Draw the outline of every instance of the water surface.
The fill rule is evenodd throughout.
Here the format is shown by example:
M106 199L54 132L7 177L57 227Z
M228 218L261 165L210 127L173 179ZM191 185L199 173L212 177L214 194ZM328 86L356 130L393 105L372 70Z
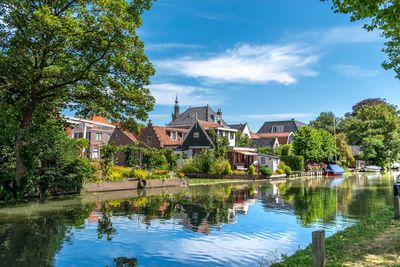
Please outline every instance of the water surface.
M71 197L38 203L23 204L0 208L0 266L250 266L267 265L283 254L290 254L299 248L303 248L311 242L311 232L318 229L325 229L328 236L353 224L362 217L374 214L392 204L391 187L393 180L393 175L352 175L347 177L302 179L277 182L238 183L218 185L195 186L188 189L180 188L105 193Z

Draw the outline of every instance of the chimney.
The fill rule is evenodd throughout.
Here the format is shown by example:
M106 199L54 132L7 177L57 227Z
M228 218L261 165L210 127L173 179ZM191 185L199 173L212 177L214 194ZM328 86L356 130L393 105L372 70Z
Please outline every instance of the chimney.
M217 111L217 115L219 115L222 120L222 110L219 108Z
M206 121L210 121L208 120L209 116L209 104L207 104L206 109Z
M153 125L152 120L149 120L148 123L148 127L154 126Z

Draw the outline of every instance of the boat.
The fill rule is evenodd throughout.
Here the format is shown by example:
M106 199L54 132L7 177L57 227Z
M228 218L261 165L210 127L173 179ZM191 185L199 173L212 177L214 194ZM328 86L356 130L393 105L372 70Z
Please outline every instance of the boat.
M327 166L324 171L324 175L329 176L341 176L344 172L343 168L336 164L327 164Z
M381 167L375 165L371 165L369 166L365 166L363 170L366 172L379 172L381 171Z

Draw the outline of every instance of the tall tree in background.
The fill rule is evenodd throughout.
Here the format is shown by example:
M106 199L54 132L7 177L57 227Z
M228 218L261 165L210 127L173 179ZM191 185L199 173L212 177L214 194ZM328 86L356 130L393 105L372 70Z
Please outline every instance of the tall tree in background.
M369 22L364 25L365 30L371 31L377 29L381 31L382 36L386 39L384 51L387 54L388 58L382 65L385 69L393 69L396 73L396 78L400 79L400 51L399 47L400 41L400 27L399 18L400 14L399 1L395 0L332 0L333 4L333 11L351 15L351 21L355 21L364 20Z
M365 105L354 114L346 116L341 123L341 128L348 137L350 144L359 145L363 147L363 155L364 159L383 167L389 167L392 162L398 159L400 152L400 118L396 107L386 103L371 105Z
M336 117L333 112L328 111L330 112L328 112L321 112L319 116L314 120L313 119L310 123L310 126L317 129L322 129L327 131L332 134L334 133L334 126L339 124L339 118L336 118Z
M142 24L141 14L151 6L151 0L104 0L100 1L86 0L31 1L25 0L2 0L0 5L0 100L2 104L13 108L18 122L15 141L16 157L16 169L15 186L19 188L22 178L27 174L27 168L22 155L29 137L29 130L32 125L33 119L38 112L52 115L65 108L69 108L83 115L98 113L116 120L138 119L147 120L147 112L153 108L154 100L148 88L150 76L154 74L154 69L144 53L144 45L135 32Z
M250 137L244 134L243 133L242 131L238 130L236 134L236 146L241 147L248 147L250 146L252 141Z

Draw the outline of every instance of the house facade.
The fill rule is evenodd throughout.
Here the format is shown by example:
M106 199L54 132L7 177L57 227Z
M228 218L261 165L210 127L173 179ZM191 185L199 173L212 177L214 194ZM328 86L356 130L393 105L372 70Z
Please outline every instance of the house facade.
M230 128L235 129L242 132L242 133L250 138L251 138L251 132L248 124L246 123L243 123L239 124L233 124L229 125Z
M165 148L176 149L181 143L188 131L188 129L184 128L172 127L158 126L154 126L151 121L150 121L147 127L143 128L138 136L138 140L144 144L150 147L155 148Z
M86 138L89 142L89 147L83 151L83 154L90 159L96 160L101 158L100 151L101 146L108 144L111 136L115 130L116 126L111 123L103 117L95 115L88 119L83 119L71 117L66 117L66 121L69 125L67 132L71 138L78 139L82 138Z
M221 121L219 123L197 120L187 133L181 144L178 148L181 151L189 157L200 153L203 149L210 148L214 148L215 146L212 140L209 135L209 130L214 129L217 135L227 137L230 147L234 147L236 142L236 129L232 129L228 127L223 125Z
M296 131L302 127L306 126L306 124L292 119L293 120L279 121L275 121L265 122L262 126L257 133L252 134L253 144L257 147L266 146L275 148L278 145L291 144L293 140Z
M112 144L118 146L123 146L133 144L138 144L138 140L136 136L132 133L124 130L119 127L116 127L113 132L109 140L109 144ZM125 153L121 152L120 151L117 155L116 164L119 165L124 165L125 163Z
M302 127L306 126L308 124L291 119L292 120L280 121L275 121L265 122L260 129L259 128L258 134L267 133L294 133L299 129Z

